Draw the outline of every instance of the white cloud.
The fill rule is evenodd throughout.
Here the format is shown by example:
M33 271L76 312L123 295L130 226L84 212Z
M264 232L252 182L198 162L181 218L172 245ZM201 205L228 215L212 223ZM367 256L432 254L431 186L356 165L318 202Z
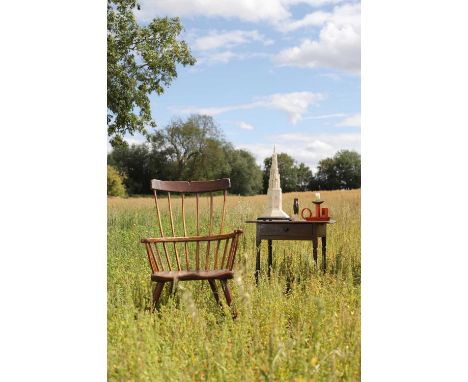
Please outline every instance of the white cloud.
M317 103L325 98L322 94L309 92L295 92L293 93L279 93L273 94L267 97L264 97L262 101L265 106L275 108L287 112L289 117L289 121L293 124L295 124L302 119L302 115L308 111L309 106Z
M282 3L287 6L301 4L307 4L311 6L317 7L328 4L336 4L342 2L346 0L281 0Z
M141 10L136 13L138 18L143 21L148 21L157 16L171 16L188 17L199 16L212 17L235 18L245 21L253 22L264 21L275 23L290 18L290 8L299 4L306 4L312 7L318 7L329 4L335 4L343 2L345 0L241 0L141 0Z
M239 30L234 30L225 32L212 31L207 35L195 39L193 46L194 49L203 51L215 49L222 47L224 49L257 41L267 45L271 44L272 40L267 39L256 30L247 31Z
M217 52L207 55L199 57L197 57L197 64L202 65L202 64L206 64L211 65L209 64L223 63L227 63L233 60L234 59L240 59L239 55L233 52L228 50L228 51Z
M274 60L281 65L285 65L314 68L315 67L330 67L354 73L360 73L361 58L360 4L349 4L338 7L331 13L317 12L307 15L304 19L284 25L283 29L288 30L293 30L308 25L320 25L320 23L325 23L324 27L321 29L318 40L305 39L299 46L295 46L281 51L275 56Z
M211 65L220 63L225 64L230 62L234 60L242 60L255 58L262 57L271 57L271 55L260 52L246 53L239 53L228 50L227 51L213 52L209 52L196 57L198 66L205 65Z
M252 130L254 127L252 125L242 121L239 124L239 128L246 130Z
M269 143L245 144L238 145L239 148L246 149L253 153L258 164L263 165L263 160L272 154L273 145L276 144L276 152L284 152L291 156L298 162L303 162L312 169L316 169L319 161L328 157L332 157L338 151L344 149L354 150L360 152L360 133L338 134L320 134L298 133L289 133L268 137Z
M323 94L304 91L305 92L277 93L262 97L258 97L249 103L216 107L185 107L178 110L184 113L195 113L211 115L212 116L235 110L242 110L260 108L265 108L276 109L287 113L289 120L292 124L296 124L308 110L311 105L316 105L326 97Z
M337 124L337 126L342 127L361 127L361 115L362 114L358 113L357 114L350 116L346 118Z
M360 3L352 3L350 4L346 4L334 7L334 8L331 12L317 11L308 14L303 18L299 20L284 22L278 27L283 31L292 31L309 26L321 26L328 22L330 22L340 27L346 25L352 25L353 27L360 28L361 20L361 7Z
M144 21L148 21L157 16L171 16L188 17L199 16L212 17L237 18L241 20L250 22L267 21L273 22L285 19L290 16L288 9L281 0L224 0L222 1L216 0L142 0L141 11L136 12L138 19Z
M341 117L343 117L347 114L341 113L335 113L331 114L328 114L312 116L308 116L303 118L305 120L306 120L325 119Z

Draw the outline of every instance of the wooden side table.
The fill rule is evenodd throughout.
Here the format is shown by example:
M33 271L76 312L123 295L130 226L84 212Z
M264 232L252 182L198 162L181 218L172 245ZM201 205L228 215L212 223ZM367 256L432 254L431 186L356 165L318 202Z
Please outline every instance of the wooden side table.
M327 225L336 223L336 220L322 221L298 221L276 220L250 220L245 223L252 223L256 224L256 247L257 251L256 258L256 267L255 276L257 284L260 271L260 248L262 240L268 240L268 276L269 278L272 266L272 240L311 240L313 245L313 258L316 264L318 255L318 238L321 238L322 252L322 268L325 273L326 267L326 237Z

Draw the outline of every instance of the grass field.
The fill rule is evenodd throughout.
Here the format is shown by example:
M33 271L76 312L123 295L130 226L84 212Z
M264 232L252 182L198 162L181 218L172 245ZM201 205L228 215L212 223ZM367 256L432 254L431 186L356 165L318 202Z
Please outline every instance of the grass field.
M262 243L262 273L258 287L255 286L255 226L243 222L261 214L265 204L265 196L243 197L229 196L225 233L237 227L243 229L235 265L236 278L230 281L237 318L233 320L228 307L221 308L216 304L208 283L200 281L179 283L175 286L176 292L171 294L169 288L165 288L159 311L152 314L148 309L152 292L150 270L144 247L139 241L142 237L158 236L154 201L150 198L108 199L108 377L110 381L341 381L356 381L360 379L360 190L322 192L321 195L337 223L329 227L327 243L328 267L326 274L322 274L313 264L311 243L299 241L273 242L273 272L270 281L266 277L266 243ZM299 198L300 208L312 206L313 192L283 194L283 207L291 215L294 196ZM189 200L188 215L193 211L193 200ZM180 209L174 208L174 216L180 216ZM168 221L163 224L169 233ZM182 232L180 224L175 229Z

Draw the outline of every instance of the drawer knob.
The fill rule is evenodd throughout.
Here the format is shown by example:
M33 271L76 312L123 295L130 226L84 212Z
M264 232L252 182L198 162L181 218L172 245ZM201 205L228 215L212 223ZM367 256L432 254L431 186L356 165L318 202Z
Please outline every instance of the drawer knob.
M284 232L288 232L289 231L289 227L284 227L283 230Z

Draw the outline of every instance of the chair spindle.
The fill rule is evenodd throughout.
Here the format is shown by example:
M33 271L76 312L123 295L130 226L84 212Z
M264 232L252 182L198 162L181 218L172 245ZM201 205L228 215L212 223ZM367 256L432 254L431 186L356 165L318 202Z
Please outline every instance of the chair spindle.
M157 194L156 190L153 190L158 219L161 237L165 237L162 225L160 212L159 205L158 201ZM166 257L168 264L169 270L172 270L171 267L167 250L166 243L163 243L163 247Z
M209 225L209 231L208 236L211 236L212 231L213 211L213 194L214 193L210 192L209 201L210 206ZM207 244L206 256L205 263L205 269L208 270L209 268L209 263L210 245L211 241L208 241Z
M174 237L176 236L175 233L174 225L173 220L172 206L171 201L171 195L169 191L167 194L168 198L168 202L170 219L172 235ZM180 261L177 249L176 243L174 242L173 244L174 248L174 252L176 257L177 267L179 271L181 270Z
M223 205L221 217L220 232L221 235L223 231L224 220L225 214L225 208L227 191L225 190L224 189L223 196ZM218 240L217 243L215 252L214 267L216 269L217 269L218 259L218 253L220 244L220 240Z
M184 237L187 237L186 223L185 216L184 200L185 196L183 192L181 195L182 211L183 226L184 232ZM185 253L186 265L186 269L189 270L190 268L189 262L188 245L186 241L185 244Z
M196 193L196 210L197 232L197 236L199 236L200 235L199 230L199 193ZM196 245L196 270L199 271L199 243L197 240Z
M221 269L224 269L224 264L226 256L227 248L229 244L230 238L228 238L225 242L225 246L224 248L223 255L221 263Z
M154 245L158 259L159 259L159 262L161 266L162 271L165 271L165 269L162 259L160 252L158 248L157 243L154 243Z
M148 259L150 263L151 268L153 273L159 271L159 269L153 252L150 243L145 243L145 244L147 251Z

